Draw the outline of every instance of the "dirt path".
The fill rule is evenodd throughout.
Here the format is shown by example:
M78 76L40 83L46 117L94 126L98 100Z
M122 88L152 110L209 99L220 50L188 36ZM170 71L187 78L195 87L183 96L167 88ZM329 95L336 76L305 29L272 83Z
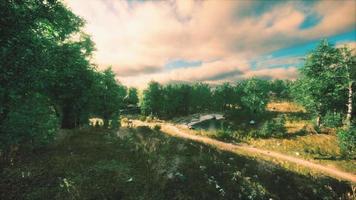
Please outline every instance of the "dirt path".
M207 137L189 134L174 125L166 123L160 123L162 131L170 135L174 136L188 139L207 144L211 145L223 150L235 153L244 153L249 154L253 153L270 157L280 160L287 161L316 171L337 178L344 180L350 181L356 184L356 175L346 172L340 170L332 167L326 166L321 165L310 161L284 154L273 151L265 150L253 147L246 145L240 145L228 143L209 138ZM134 125L143 125L152 126L158 123L148 123L136 120L134 120Z

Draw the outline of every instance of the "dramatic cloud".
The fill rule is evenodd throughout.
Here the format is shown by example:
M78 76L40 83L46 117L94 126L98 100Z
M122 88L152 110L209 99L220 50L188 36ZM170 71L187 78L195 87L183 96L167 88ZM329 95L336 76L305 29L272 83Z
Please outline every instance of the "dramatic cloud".
M83 17L87 22L86 31L91 34L97 49L95 60L102 69L111 65L121 81L128 85L142 86L152 79L163 82L176 81L217 81L239 79L254 75L275 78L295 78L296 68L290 66L296 63L298 58L291 58L263 60L271 52L294 45L333 35L355 29L355 14L356 1L320 1L311 3L298 1L279 2L265 9L260 9L263 2L253 1L191 1L187 0L177 1L146 1L72 0L66 0L65 3L77 14ZM199 61L203 64L199 66L189 66L177 69L164 67L173 60ZM306 28L301 26L310 19L315 19L315 24ZM251 69L250 60L263 59L257 64L256 69ZM278 65L279 68L267 69L273 65Z

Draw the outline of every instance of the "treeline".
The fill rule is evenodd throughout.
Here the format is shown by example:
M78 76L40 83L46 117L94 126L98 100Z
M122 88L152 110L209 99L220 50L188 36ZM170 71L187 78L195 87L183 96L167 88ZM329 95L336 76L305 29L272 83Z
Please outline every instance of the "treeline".
M143 114L156 116L162 118L169 118L177 116L181 116L199 112L213 111L224 112L237 109L245 111L254 114L259 114L265 111L266 104L272 99L282 99L287 100L291 98L290 93L291 81L283 80L273 80L273 81L254 78L240 81L235 84L226 83L213 87L205 83L185 84L169 84L164 86L156 82L150 82L147 89L143 93L141 107Z
M109 127L109 121L113 120L112 127L118 126L119 110L131 101L127 96L127 88L116 81L112 70L98 71L91 61L91 56L94 49L93 43L87 35L81 31L84 21L69 10L59 1L15 1L5 0L0 3L1 16L0 23L0 157L6 157L20 145L26 145L30 147L46 144L51 140L59 128L71 129L87 125L90 117L96 116L104 119L104 126Z
M248 114L256 115L264 112L268 101L275 100L285 100L296 101L305 107L310 114L314 115L316 128L324 125L338 127L345 125L349 128L352 124L352 117L355 112L355 79L356 73L355 52L347 47L337 48L324 39L317 47L306 56L305 64L299 70L299 77L296 81L280 80L267 80L255 78L239 81L234 84L225 83L214 87L204 83L186 84L174 84L162 85L156 82L150 82L147 89L143 93L141 104L142 113L146 115L151 115L163 118L168 118L206 111L215 111L224 112L234 110L243 111Z
M84 21L74 14L59 1L15 1L5 0L0 3L1 16L0 23L0 156L10 154L13 147L22 144L28 144L34 146L45 144L51 140L59 128L71 129L87 125L90 117L99 117L103 119L105 127L117 127L120 111L129 104L136 105L138 101L137 89L133 88L128 89L117 81L113 70L98 71L95 65L91 60L94 45L89 36L82 31ZM161 118L169 118L198 112L213 111L224 112L234 110L239 110L256 115L264 112L267 102L274 98L281 99L293 99L306 107L308 111L315 115L316 123L318 127L327 121L339 121L349 127L355 110L355 56L348 48L336 48L324 40L320 45L307 56L305 64L300 71L300 78L295 82L277 80L271 81L253 78L232 84L225 83L214 87L203 83L190 84L170 84L164 86L152 81L143 93L141 108L143 114L157 116Z

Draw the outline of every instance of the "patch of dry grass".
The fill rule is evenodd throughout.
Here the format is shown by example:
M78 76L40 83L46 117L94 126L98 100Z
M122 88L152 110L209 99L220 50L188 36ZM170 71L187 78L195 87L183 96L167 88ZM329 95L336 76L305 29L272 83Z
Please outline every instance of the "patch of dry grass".
M269 111L285 113L300 112L306 112L305 108L293 102L290 102L284 101L282 102L271 102L267 104L267 110Z
M311 160L338 168L349 172L356 173L356 164L355 160L345 160L341 158L340 147L339 149L337 137L335 133L325 134L316 134L311 125L304 121L289 121L285 124L291 137L280 139L282 138L259 139L250 139L246 142L249 144L259 148L271 150Z

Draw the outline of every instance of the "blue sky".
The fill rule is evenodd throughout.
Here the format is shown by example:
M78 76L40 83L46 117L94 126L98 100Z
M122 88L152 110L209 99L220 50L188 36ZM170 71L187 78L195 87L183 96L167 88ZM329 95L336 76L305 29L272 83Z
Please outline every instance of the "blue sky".
M175 81L185 81L189 82L200 81L211 83L233 82L254 76L267 77L274 79L293 79L297 78L298 67L303 64L303 56L315 47L320 40L326 38L338 46L342 44L348 44L352 49L356 45L356 16L356 1L352 0L330 1L260 1L250 0L223 1L209 0L205 1L183 0L156 1L76 0L63 0L67 5L77 14L86 20L85 31L91 35L97 50L93 59L102 70L111 65L119 80L130 86L144 87L149 81L154 80L164 83Z
M303 64L303 60L302 58L314 49L322 39L326 39L330 42L335 45L341 44L346 44L352 42L356 42L356 31L354 28L353 30L343 33L317 39L304 43L295 45L285 48L280 49L263 56L251 61L251 66L255 69L259 59L265 60L278 59L282 60L291 59L295 58L294 59L292 63L282 63L274 65L269 65L270 68L281 67L302 66ZM315 26L316 24L309 26ZM267 56L267 58L263 59L263 58Z
M305 43L299 44L284 48L274 51L269 54L263 55L254 59L250 60L251 67L254 69L258 69L257 65L273 59L281 59L279 60L293 59L294 58L293 62L289 63L280 63L269 65L270 68L283 67L287 68L293 66L299 66L303 65L303 61L302 57L303 57L308 53L314 49L322 39L326 39L334 45L339 44L354 42L356 42L356 31L354 28L353 30L343 33L313 40ZM169 70L177 68L198 67L202 65L202 61L192 61L179 59L177 60L170 61L165 64L165 69ZM310 28L318 24L314 21L306 18L305 26Z

